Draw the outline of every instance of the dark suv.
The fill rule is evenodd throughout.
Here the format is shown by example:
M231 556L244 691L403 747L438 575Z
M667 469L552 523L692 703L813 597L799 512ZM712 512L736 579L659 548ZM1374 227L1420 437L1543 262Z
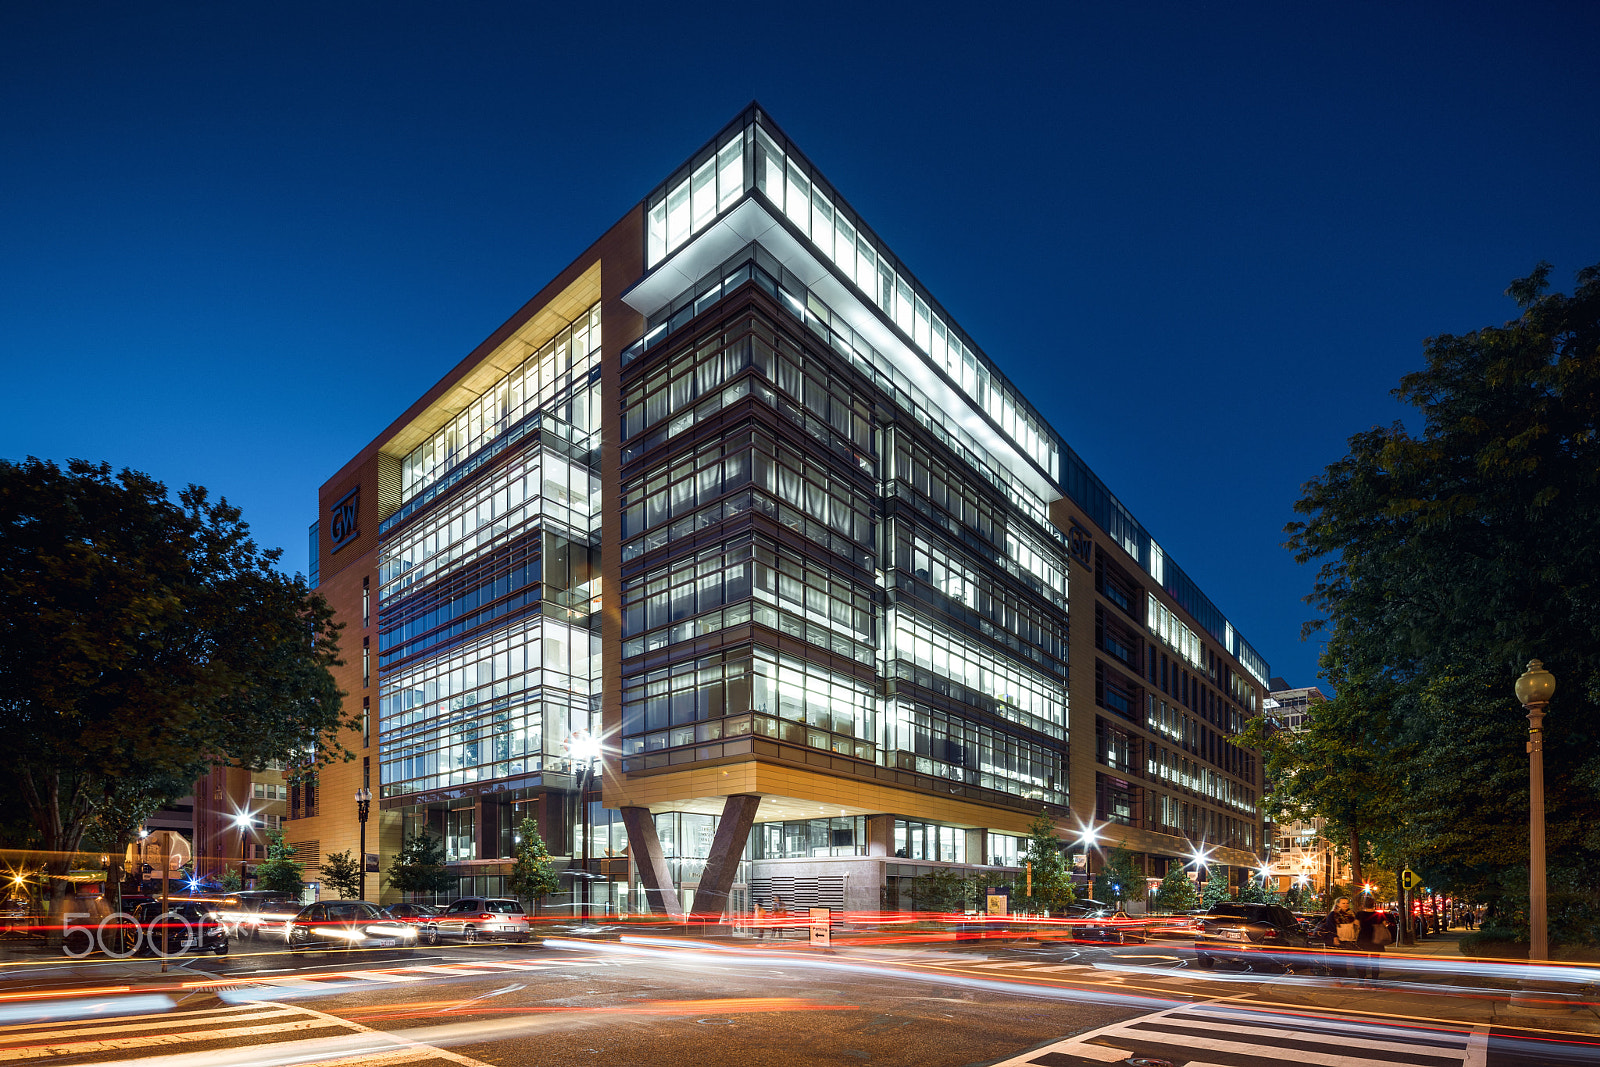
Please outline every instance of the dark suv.
M1200 920L1195 946L1197 964L1203 968L1211 968L1218 959L1228 959L1248 965L1266 958L1286 971L1298 964L1310 966L1311 958L1301 953L1310 947L1309 940L1301 924L1289 910L1279 905L1227 902L1214 905ZM1273 950L1303 950L1275 954Z
M133 914L140 927L151 950L164 955L176 955L186 951L210 951L220 956L229 952L229 935L217 910L218 902L205 901L171 900L164 912L161 901L155 900L139 904Z

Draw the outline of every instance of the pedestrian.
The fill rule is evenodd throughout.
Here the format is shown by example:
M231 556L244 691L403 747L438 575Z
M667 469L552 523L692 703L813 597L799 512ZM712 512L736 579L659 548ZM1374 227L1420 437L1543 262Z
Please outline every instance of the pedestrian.
M1366 984L1376 980L1379 976L1377 959L1392 938L1385 916L1374 909L1370 896L1363 896L1360 909L1353 914L1358 927L1355 941L1358 954L1353 958L1353 971L1358 982Z
M773 937L780 938L784 937L784 932L780 925L784 914L784 907L781 895L774 894L771 912L772 924L769 928Z
M1326 965L1330 975L1336 979L1342 979L1347 975L1346 961L1348 957L1344 954L1354 952L1359 934L1359 923L1348 898L1340 897L1318 927L1317 932L1328 946L1337 952L1327 957Z

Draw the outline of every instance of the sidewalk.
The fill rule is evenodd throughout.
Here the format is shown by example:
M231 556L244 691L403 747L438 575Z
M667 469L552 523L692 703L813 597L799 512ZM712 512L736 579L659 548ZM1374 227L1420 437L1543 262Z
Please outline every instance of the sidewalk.
M1419 956L1460 958L1464 955L1460 947L1460 938L1466 934L1465 930L1453 929L1443 933L1431 934L1424 939L1419 938L1413 946L1397 942L1386 947L1385 952Z

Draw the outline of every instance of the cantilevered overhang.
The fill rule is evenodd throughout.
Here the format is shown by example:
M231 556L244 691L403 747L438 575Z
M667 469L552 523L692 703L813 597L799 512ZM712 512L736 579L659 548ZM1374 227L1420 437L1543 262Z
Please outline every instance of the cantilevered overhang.
M427 406L380 444L380 452L395 457L403 457L425 441L568 325L576 320L601 298L601 264L598 260L527 319L477 363L454 380Z
M677 250L624 294L622 299L647 318L662 309L746 245L758 242L871 345L886 364L879 368L886 374L902 373L934 404L951 416L1003 468L1048 504L1060 495L1052 480L995 428L973 402L874 309L864 303L853 288L819 258L769 207L757 193L752 192L738 205Z

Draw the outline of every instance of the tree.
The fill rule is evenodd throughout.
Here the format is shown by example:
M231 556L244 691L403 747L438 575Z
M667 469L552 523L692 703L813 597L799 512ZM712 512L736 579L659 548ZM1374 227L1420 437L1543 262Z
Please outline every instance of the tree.
M513 896L532 902L536 913L540 899L559 889L559 880L547 847L538 831L537 822L531 818L524 818L518 826L517 835L519 839L514 865L506 880L506 888Z
M399 853L385 876L390 887L403 893L439 893L453 891L459 885L459 877L445 869L446 853L442 841L428 834L426 830L419 830L414 834L404 838Z
M1123 843L1108 851L1102 870L1094 877L1094 898L1108 904L1115 904L1132 900L1143 901L1145 897L1145 876L1136 870L1132 854Z
M171 500L165 486L144 474L73 460L66 467L31 458L21 464L0 460L0 716L8 725L0 769L14 777L43 847L64 857L78 849L92 823L118 805L172 799L171 782L191 783L216 761L258 769L270 761L309 751L319 760L350 756L338 743L342 696L327 669L338 662L337 629L326 601L275 568L280 552L260 550L237 509L192 484ZM166 796L138 791L158 787Z
M1015 910L1035 912L1047 910L1055 914L1074 902L1076 897L1063 853L1061 840L1056 836L1054 821L1047 812L1041 811L1030 824L1028 841L1021 858L1024 864L1031 864L1031 895L1025 891L1015 896L1013 906ZM1026 875L1023 886L1026 891Z
M1310 602L1323 612L1330 639L1323 671L1339 692L1311 713L1313 739L1281 765L1297 779L1317 775L1318 760L1340 744L1360 754L1372 772L1320 788L1317 802L1362 812L1358 828L1383 868L1408 864L1430 882L1478 899L1498 900L1527 862L1525 721L1509 690L1529 657L1542 658L1561 680L1545 723L1546 824L1551 885L1594 885L1600 876L1600 560L1600 288L1600 266L1580 270L1573 296L1548 293L1549 267L1545 264L1507 289L1521 314L1502 326L1428 339L1423 369L1403 377L1395 393L1421 416L1417 434L1398 424L1351 436L1349 453L1305 486L1288 544L1300 561L1320 565ZM1576 918L1552 927L1553 939L1587 925Z
M230 868L224 872L219 884L221 892L226 893L238 892L244 888L243 880L238 869Z
M294 851L285 841L283 831L274 829L267 831L266 860L256 867L256 884L259 889L290 894L296 898L300 897L303 887L303 865L294 861Z
M912 879L909 889L913 907L917 912L949 913L966 911L976 906L977 886L975 881L950 868L933 868Z
M1154 901L1157 908L1171 912L1187 912L1197 910L1200 904L1200 897L1184 868L1177 864L1171 864L1155 895Z
M1202 906L1208 909L1216 904L1232 900L1232 894L1225 877L1214 876L1205 881L1201 899Z
M361 893L362 873L361 866L353 857L349 850L325 855L320 867L320 875L322 882L339 893L341 899L358 897Z

